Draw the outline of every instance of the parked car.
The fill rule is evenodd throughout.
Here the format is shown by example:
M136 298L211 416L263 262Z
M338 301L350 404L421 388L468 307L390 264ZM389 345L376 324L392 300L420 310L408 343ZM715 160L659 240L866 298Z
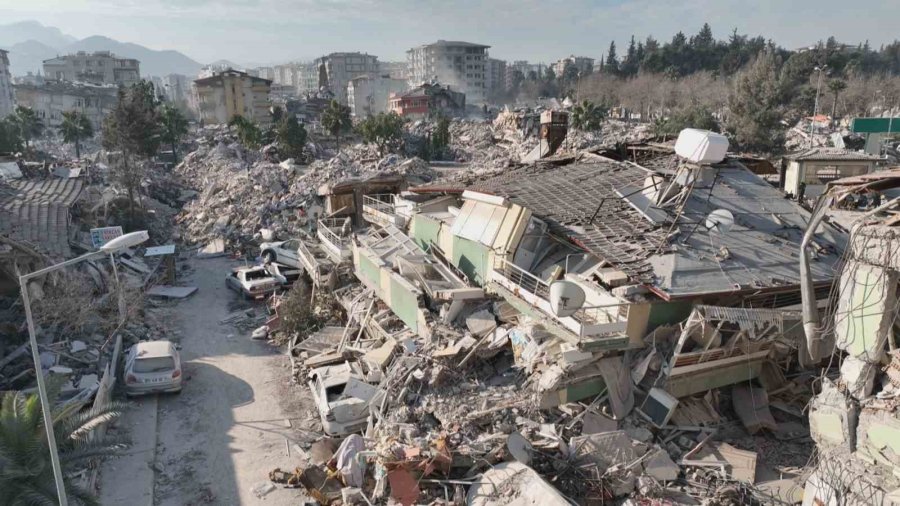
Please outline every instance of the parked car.
M240 267L233 269L226 278L226 286L231 289L235 290L247 298L256 299L262 299L268 294L274 292L280 285L277 279L262 265L248 267Z
M365 382L361 371L356 363L345 362L337 365L325 366L314 369L309 373L309 386L319 412L324 431L329 435L335 436L344 435L363 430L367 427L370 404L379 392L375 387Z
M176 344L166 340L140 342L132 346L126 355L124 372L126 395L132 396L160 392L172 392L179 393L182 389L182 370L180 356Z
M299 239L291 239L291 240L275 242L265 242L260 245L262 259L264 263L277 262L295 268L302 268L298 255L298 251L300 243Z

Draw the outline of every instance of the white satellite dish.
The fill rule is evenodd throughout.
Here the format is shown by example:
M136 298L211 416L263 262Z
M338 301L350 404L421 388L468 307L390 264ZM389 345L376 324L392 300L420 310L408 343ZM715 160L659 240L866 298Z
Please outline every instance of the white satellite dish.
M573 315L584 305L586 297L584 290L577 284L571 281L559 280L550 284L550 296L549 296L551 308L554 314L559 317L565 317Z
M723 234L727 234L731 229L735 222L733 214L729 211L725 209L718 209L711 212L707 217L705 223L707 229Z

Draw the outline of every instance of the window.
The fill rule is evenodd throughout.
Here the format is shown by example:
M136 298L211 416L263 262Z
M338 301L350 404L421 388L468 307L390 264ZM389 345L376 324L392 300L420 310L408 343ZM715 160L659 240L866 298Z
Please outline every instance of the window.
M133 366L133 372L138 373L150 373L167 371L175 369L175 363L173 357L152 357L150 358L136 359Z

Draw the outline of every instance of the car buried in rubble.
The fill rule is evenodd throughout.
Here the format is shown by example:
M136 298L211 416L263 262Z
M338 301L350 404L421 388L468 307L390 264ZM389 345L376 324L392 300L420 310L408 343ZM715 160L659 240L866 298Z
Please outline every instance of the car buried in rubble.
M366 382L358 364L349 362L319 367L310 371L308 384L319 412L324 432L331 436L345 435L364 430L367 424L370 404L377 394L377 388Z
M279 288L280 284L277 278L262 265L248 267L239 267L232 269L230 273L226 276L226 285L228 288L236 291L248 299L261 299L274 292Z

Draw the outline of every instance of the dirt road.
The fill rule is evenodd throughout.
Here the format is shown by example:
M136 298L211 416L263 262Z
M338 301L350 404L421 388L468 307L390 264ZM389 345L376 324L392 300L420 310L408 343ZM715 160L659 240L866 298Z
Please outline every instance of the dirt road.
M304 390L289 384L289 361L283 354L263 341L251 341L248 332L219 322L230 314L250 304L225 287L224 276L236 262L220 259L191 259L192 273L180 283L198 286L199 290L190 298L169 307L173 325L180 331L185 380L181 395L161 395L155 401L143 398L119 425L133 428L131 435L136 444L128 455L108 462L102 471L102 504L150 504L163 506L193 504L296 504L305 498L301 491L277 488L259 499L252 490L257 484L267 482L267 473L274 468L293 469L297 464L296 456L288 456L290 443L309 438L303 429L315 418L314 408ZM151 418L154 404L156 422L151 444L148 423L139 423Z

